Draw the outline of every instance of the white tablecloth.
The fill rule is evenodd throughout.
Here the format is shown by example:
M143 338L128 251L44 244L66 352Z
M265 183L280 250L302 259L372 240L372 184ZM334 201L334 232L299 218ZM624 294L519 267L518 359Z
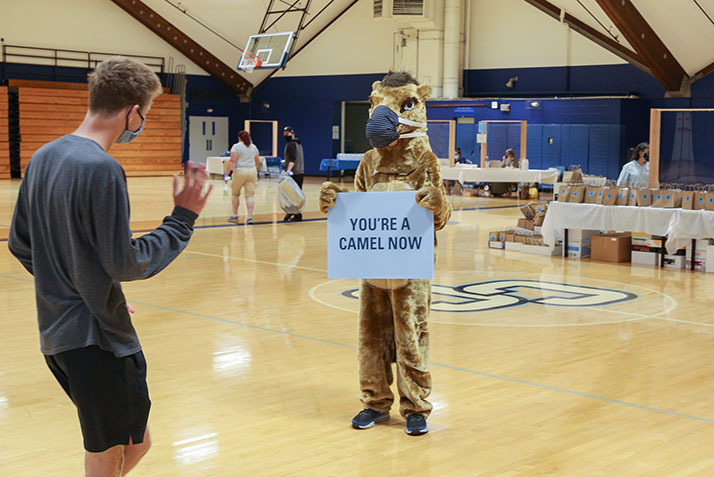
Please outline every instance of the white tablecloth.
M686 246L691 239L705 239L714 238L714 212L701 210L665 209L649 207L621 206L608 206L593 204L582 204L562 202L550 202L542 228L542 232L545 244L554 246L556 230L569 229L592 230L610 230L636 232L667 237L666 248L669 253L674 253L678 249Z
M442 178L448 180L456 180L462 182L497 182L518 183L522 182L529 183L539 183L554 184L558 177L558 171L554 170L523 170L512 168L469 168L447 167L441 167Z

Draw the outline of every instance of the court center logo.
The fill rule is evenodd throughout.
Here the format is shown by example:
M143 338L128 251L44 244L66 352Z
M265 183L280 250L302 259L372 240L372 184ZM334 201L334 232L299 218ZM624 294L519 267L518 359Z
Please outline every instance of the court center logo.
M630 292L603 288L533 280L494 280L454 286L432 284L432 312L451 313L469 313L491 311L528 305L544 305L562 307L593 307L619 304L637 299L639 296ZM359 300L359 289L353 288L339 292L342 297Z

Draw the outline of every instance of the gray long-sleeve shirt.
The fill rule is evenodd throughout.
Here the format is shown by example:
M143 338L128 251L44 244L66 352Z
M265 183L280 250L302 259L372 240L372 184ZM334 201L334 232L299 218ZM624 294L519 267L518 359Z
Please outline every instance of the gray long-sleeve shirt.
M126 307L126 301L119 282L151 277L169 265L188 244L197 214L177 206L156 230L137 239L131 239L129 203L124 172L121 166L94 141L79 136L67 135L45 145L36 152L29 163L19 193L8 239L9 250L35 278L37 309L42 353L49 355L94 344L121 357L136 353L141 347Z

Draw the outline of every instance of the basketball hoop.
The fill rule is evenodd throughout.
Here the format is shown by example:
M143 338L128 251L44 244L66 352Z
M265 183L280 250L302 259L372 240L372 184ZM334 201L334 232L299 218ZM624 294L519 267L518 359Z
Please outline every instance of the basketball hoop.
M252 73L255 68L261 66L262 62L258 56L251 52L246 50L243 56L241 63L240 69L248 73Z

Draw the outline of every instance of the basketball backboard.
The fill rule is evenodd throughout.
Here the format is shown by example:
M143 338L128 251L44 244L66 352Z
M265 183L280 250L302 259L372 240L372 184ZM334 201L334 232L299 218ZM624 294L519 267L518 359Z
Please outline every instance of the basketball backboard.
M254 68L261 69L282 68L287 61L294 34L293 32L282 32L280 33L268 33L252 35L249 38L244 52L241 57L237 69L249 71ZM251 58L257 58L260 62L251 61Z

